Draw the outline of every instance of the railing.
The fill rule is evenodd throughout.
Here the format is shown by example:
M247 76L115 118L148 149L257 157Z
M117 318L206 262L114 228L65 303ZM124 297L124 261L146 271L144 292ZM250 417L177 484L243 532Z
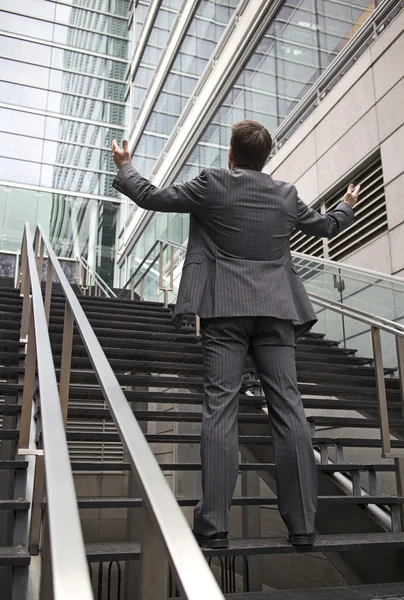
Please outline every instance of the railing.
M60 398L64 420L66 424L69 393L73 330L75 324L88 354L101 389L141 490L143 501L143 524L139 590L139 599L144 600L163 600L167 598L169 565L180 590L187 600L223 600L223 596L197 544L185 518L149 446L115 375L89 322L61 267L53 250L42 229L38 226L36 242L39 249L38 265L42 268L44 249L48 255L48 274L45 298L46 311L49 316L51 277L53 272L57 275L65 300L65 312L60 377ZM25 324L30 290L25 286L23 318ZM78 590L80 581L67 560L65 564ZM72 541L77 541L77 533L72 529L69 534ZM59 493L65 495L65 487L59 481ZM69 598L86 598L72 592ZM57 446L58 441L53 436L53 442ZM58 513L62 523L64 517Z
M29 537L30 551L34 553L39 549L43 495L46 484L47 508L42 547L43 548L40 600L72 600L91 600L93 596L86 558L78 508L68 451L65 428L48 330L52 281L53 263L48 259L45 300L44 306L39 276L42 272L44 243L42 239L40 256L37 260L39 237L35 237L35 256L29 224L25 223L21 265L21 292L23 296L23 308L20 338L28 341L18 448L20 455L36 454L33 498ZM41 410L43 451L38 451L30 445L30 435L35 378L37 369Z
M77 261L77 283L82 290L84 295L92 295L93 289L95 296L116 297L115 293L96 271L91 267L86 259L82 255Z
M135 298L135 292L139 287L139 296L142 301L145 297L145 281L149 276L158 282L158 289L164 294L164 304L167 308L169 301L169 292L174 292L174 279L175 259L176 251L182 254L186 248L182 245L169 241L156 240L150 250L131 275L125 284L122 289L130 288L131 300ZM166 250L170 250L168 260L164 258ZM154 267L158 262L158 272Z

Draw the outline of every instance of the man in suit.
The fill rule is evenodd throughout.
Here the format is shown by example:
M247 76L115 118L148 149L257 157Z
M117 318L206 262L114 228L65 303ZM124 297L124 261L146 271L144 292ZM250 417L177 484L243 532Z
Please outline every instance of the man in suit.
M352 224L359 188L350 185L344 199L334 210L322 216L300 199L294 185L278 181L261 172L270 155L272 141L269 133L259 122L243 121L233 126L229 154L229 169L205 169L194 180L159 190L134 169L125 140L122 151L114 140L112 147L113 156L119 172L112 185L145 210L191 214L188 246L174 316L176 324L181 323L184 314L196 313L201 317L205 399L203 410L201 447L203 498L195 509L194 533L201 546L219 548L227 547L229 514L239 468L237 418L239 393L245 360L249 353L253 361L267 399L275 454L279 511L289 531L289 541L296 546L312 545L313 541L317 500L317 476L311 438L298 388L295 361L295 337L307 331L317 320L304 287L293 266L290 250L290 236L295 227L310 235L330 238Z

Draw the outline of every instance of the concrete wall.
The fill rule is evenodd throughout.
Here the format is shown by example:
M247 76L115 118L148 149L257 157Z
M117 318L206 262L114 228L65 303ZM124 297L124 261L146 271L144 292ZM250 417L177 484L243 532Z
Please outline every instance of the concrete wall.
M402 12L348 71L267 165L266 170L276 178L291 181L296 185L302 199L309 204L333 187L368 156L380 148L383 168L388 218L388 231L344 260L352 264L402 276L404 272L404 161L402 151L404 144L404 29L404 12Z

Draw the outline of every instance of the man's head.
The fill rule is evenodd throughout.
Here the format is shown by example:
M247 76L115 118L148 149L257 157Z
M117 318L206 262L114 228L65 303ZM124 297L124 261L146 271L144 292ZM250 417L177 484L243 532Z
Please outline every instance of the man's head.
M244 168L258 171L262 170L269 157L272 146L272 139L267 129L258 122L250 120L244 120L233 125L230 143L229 158L229 168Z

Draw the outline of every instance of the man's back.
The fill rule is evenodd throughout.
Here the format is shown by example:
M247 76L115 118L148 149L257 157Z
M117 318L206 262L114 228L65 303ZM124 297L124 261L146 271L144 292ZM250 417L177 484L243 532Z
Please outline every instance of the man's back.
M257 261L287 261L289 256L289 237L296 223L297 208L295 188L289 184L274 181L269 175L252 170L235 168L231 170L219 169L207 169L204 173L207 179L207 191L204 203L204 210L197 215L199 223L191 227L189 242L191 253L193 244L193 236L197 234L198 224L210 239L208 245L212 250L226 255L230 258Z

